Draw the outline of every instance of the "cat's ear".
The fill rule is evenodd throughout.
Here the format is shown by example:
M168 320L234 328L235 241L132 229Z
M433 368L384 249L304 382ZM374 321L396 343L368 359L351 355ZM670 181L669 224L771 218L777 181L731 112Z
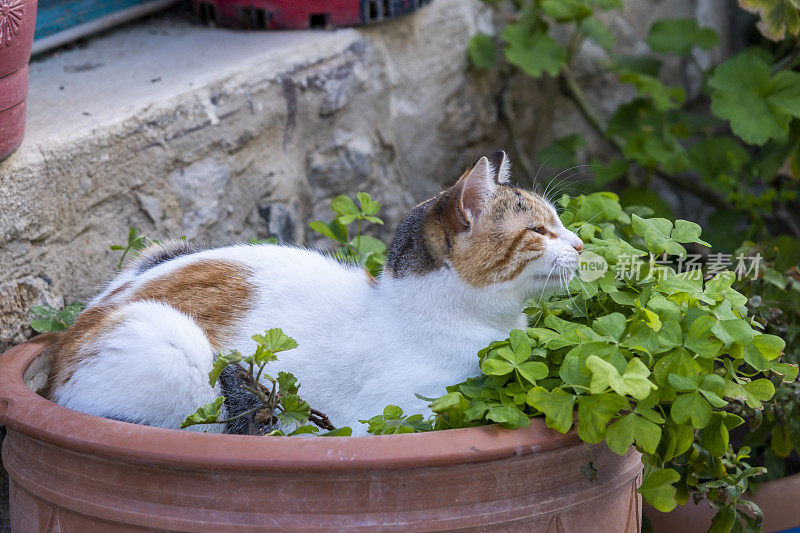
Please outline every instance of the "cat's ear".
M453 188L453 194L450 206L451 212L451 220L457 230L464 230L477 221L489 200L494 196L498 188L495 171L488 159L484 156L477 161L470 171L464 174Z
M507 185L510 181L510 162L506 153L502 150L497 150L488 157L489 162L494 172L494 176L495 182L501 185Z

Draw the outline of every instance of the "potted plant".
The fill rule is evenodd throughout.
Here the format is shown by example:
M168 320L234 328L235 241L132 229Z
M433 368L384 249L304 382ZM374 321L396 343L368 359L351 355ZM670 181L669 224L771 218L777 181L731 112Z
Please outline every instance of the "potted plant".
M550 526L582 531L603 515L601 531L634 533L640 529L640 500L636 491L642 466L635 450L620 458L602 445L586 448L574 432L564 436L547 428L540 419L525 429L511 431L495 426L426 433L360 437L260 437L212 434L154 428L108 420L68 410L42 398L33 391L44 384L48 368L47 345L53 338L41 337L7 351L0 359L0 418L9 430L3 446L3 460L10 476L12 529L16 530L125 531L142 527L159 530L317 530L321 531L438 530L491 527L494 531L543 530ZM600 471L593 482L583 476L579 467L592 459Z
M750 408L757 413L774 394L773 375L786 382L795 379L798 367L780 361L784 344L778 336L760 332L746 306L747 298L733 288L735 272L723 272L704 283L696 271L679 273L665 261L686 256L685 244L704 244L697 224L651 217L647 207L623 209L611 192L559 199L564 224L578 231L585 244L581 275L559 296L530 305L531 327L493 343L478 354L483 374L448 388L447 395L431 399L432 417L404 413L393 405L366 421L373 437L258 437L189 433L125 424L69 411L34 394L48 372L47 337L12 349L0 361L0 420L10 428L3 456L12 480L12 512L18 524L56 520L111 520L148 527L254 526L270 522L284 528L396 527L414 529L481 527L614 531L639 531L640 496L662 511L672 510L694 493L706 498L719 510L713 521L722 532L738 523L757 529L762 521L759 508L744 498L751 479L765 470L749 466L747 454L730 446L729 430L744 422L734 411ZM346 226L376 213L375 204L360 195L361 207L342 197L333 203L337 218L311 227L339 242L338 257L358 261L365 252L377 266L382 248L359 232L351 239ZM186 423L219 423L219 400L198 409ZM226 366L248 361L239 354L221 354L210 379ZM262 366L278 351L266 337L262 344ZM309 509L308 501L326 502L322 508Z
M36 15L37 0L0 0L0 161L9 156L21 143L24 135L25 119L25 102L28 90L28 67L33 39Z

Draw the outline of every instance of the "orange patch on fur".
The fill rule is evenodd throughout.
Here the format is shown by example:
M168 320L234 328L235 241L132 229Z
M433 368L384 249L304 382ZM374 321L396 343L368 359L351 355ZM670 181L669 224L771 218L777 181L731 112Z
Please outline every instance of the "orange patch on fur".
M84 310L69 329L63 332L52 347L52 369L48 379L45 396L51 398L55 391L68 382L80 363L96 355L89 349L98 339L124 323L125 315L116 311L124 310L124 304L136 301L157 301L168 305L192 318L204 332L213 348L218 351L225 343L234 326L249 309L255 298L255 290L247 278L249 271L239 263L219 260L205 260L192 263L146 283L122 301L109 304L108 300L131 286L128 282L110 293L99 305Z
M110 316L118 307L101 305L86 309L78 317L73 325L59 336L56 342L48 348L52 356L52 365L44 395L52 400L51 394L57 389L67 383L80 363L95 354L85 349L105 333L109 332L122 322L122 317L114 317Z
M123 292L132 286L132 282L129 281L121 285L107 294L101 301L106 303L111 300L116 296Z
M148 282L134 292L129 301L155 301L165 303L192 318L203 331L212 347L217 350L223 346L234 326L250 308L255 298L255 288L248 279L249 272L242 264L231 261L219 260L203 260L194 262Z

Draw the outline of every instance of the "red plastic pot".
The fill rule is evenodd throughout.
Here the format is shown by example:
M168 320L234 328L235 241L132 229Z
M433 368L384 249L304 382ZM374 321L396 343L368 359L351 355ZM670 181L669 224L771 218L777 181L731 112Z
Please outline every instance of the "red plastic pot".
M32 391L44 384L49 366L46 338L14 347L0 357L0 420L9 430L3 445L3 460L10 477L11 522L13 531L113 531L168 530L193 531L377 531L523 531L639 533L641 520L641 500L637 490L641 474L640 455L633 450L622 458L601 445L585 446L573 432L564 436L545 427L541 420L533 420L529 428L510 431L497 426L392 436L279 438L194 433L141 426L86 415L55 405ZM597 479L591 482L579 470L590 459L598 469Z
M0 160L6 159L21 143L24 136L26 101L28 89L28 64L30 57L35 25L37 0L0 0Z

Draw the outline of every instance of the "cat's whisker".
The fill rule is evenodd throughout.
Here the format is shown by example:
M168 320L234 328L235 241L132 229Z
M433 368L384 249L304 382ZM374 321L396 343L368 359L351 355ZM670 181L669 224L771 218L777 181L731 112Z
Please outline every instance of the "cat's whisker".
M532 184L532 189L535 193L536 192L536 188L538 184L537 179L542 169L546 164L549 160L550 159L545 159L540 165L533 179Z
M555 184L559 177L566 173L576 169L581 168L587 169L580 172L585 172L592 171L592 168L596 168L600 165L590 164L580 164L568 168L561 171L556 176L552 178L545 190L542 194L546 198L548 189ZM560 181L563 181L571 176L567 176Z
M563 170L551 179L547 186L542 194L543 197L547 197L547 193L551 186L554 186L559 177L568 172L572 170L586 166L587 165L576 165Z
M589 219L582 224L578 229L577 229L573 231L577 234L588 224L598 216L602 215L604 213L609 209L607 208L597 213Z
M549 272L546 278L540 295L537 301L541 301L547 288L547 285L549 281L551 275L558 265L554 263Z
M568 188L576 186L578 183L591 181L590 177L573 180L571 179L582 174L593 172L593 169L585 169L564 177L557 186L552 189L549 196L550 198L557 199L558 195L568 189Z

